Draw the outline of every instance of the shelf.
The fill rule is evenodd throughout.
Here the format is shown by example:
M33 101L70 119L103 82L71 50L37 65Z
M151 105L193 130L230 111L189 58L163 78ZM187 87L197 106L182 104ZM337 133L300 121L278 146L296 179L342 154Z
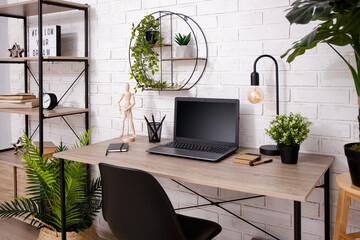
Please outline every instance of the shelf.
M0 6L0 15L5 16L25 17L38 15L38 0L29 0L24 2L18 3L9 4ZM89 8L89 5L75 3L66 1L58 0L43 0L43 14L45 14L68 11L75 9L84 9ZM47 5L52 4L54 5Z
M144 90L155 91L174 91L185 90L189 90L189 88L184 88L186 87L179 89L181 88L147 88Z
M173 45L167 43L163 43L161 46L162 47L168 47ZM160 46L160 45L151 44L151 46L157 47L161 47Z
M193 57L195 58L166 58L161 60L164 61L177 61L192 60L206 60L206 58L197 58Z
M43 113L45 118L49 118L61 116L77 114L89 112L89 109L82 108L78 108L64 107L59 106L52 110L46 110L44 109ZM39 109L38 107L36 108L27 108L23 109L17 108L19 109L0 109L0 112L5 112L9 113L22 114L32 116L39 116Z
M80 57L62 56L44 56L43 59L43 61L54 62L61 61L78 62L85 61L89 60L89 57ZM4 62L8 63L12 62L17 63L23 63L26 61L37 61L40 59L37 57L22 57L20 58L0 58L0 63L4 63Z
M15 155L14 152L14 150L8 150L0 152L0 162L1 164L5 164L18 167L20 168L24 168L24 165L22 164L23 160L19 155Z

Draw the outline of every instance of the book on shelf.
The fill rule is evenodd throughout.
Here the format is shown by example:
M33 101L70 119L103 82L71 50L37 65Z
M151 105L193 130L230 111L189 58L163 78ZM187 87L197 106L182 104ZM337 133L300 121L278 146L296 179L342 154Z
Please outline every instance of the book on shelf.
M39 106L39 99L37 98L32 101L28 101L20 103L8 102L0 102L0 109L13 108L18 108L16 109L23 108L34 108Z
M49 141L44 141L43 144L43 154L45 158L48 157L48 158L52 158L53 153L55 153L57 149L57 147L53 142ZM39 149L40 144L39 143L38 141L34 141L33 144Z
M0 100L19 100L30 99L34 99L37 97L33 94L31 93L20 93L16 94L12 94L0 95Z
M34 102L39 101L39 99L38 98L35 98L31 99L0 99L0 103L19 103Z

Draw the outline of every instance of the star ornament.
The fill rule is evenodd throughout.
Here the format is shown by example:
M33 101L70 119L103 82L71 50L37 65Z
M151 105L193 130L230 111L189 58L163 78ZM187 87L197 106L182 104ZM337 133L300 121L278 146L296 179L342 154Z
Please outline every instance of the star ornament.
M10 57L13 58L23 57L22 54L24 53L24 49L21 48L20 45L19 45L16 43L14 43L13 47L9 49L8 49L10 53Z

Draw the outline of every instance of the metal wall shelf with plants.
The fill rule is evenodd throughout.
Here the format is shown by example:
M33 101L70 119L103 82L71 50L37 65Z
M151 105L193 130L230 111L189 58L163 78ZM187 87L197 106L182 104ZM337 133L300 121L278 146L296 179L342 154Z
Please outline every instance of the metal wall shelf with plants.
M131 38L129 48L129 60L131 72L131 76L137 81L137 88L144 90L169 91L189 90L197 84L203 75L207 64L208 54L207 40L201 27L190 17L180 13L176 13L169 11L158 11L144 17L138 25L133 25ZM180 32L173 36L174 31ZM180 46L174 46L176 42ZM180 31L185 33L181 35Z
M62 118L76 136L79 137L64 116L79 114L84 114L84 120L85 128L89 129L88 87L88 72L89 68L88 45L89 40L88 37L88 12L89 6L86 4L81 4L59 0L29 0L23 2L4 5L0 5L0 17L15 18L23 21L23 25L24 57L10 58L0 58L0 64L23 64L24 68L24 93L29 93L31 79L29 79L29 73L38 86L39 107L35 108L6 108L0 109L0 112L12 113L25 115L25 133L32 138L37 131L39 131L39 150L41 154L43 153L44 133L44 120L57 117ZM43 25L43 14L57 13L76 10L84 14L84 57L66 56L43 56L39 53L37 57L28 57L28 17L37 17L38 24L37 29L38 33L42 33ZM57 102L58 105L63 99L63 98L79 79L83 75L85 88L84 93L84 108L79 108L58 106L51 110L43 109L43 96L44 92L43 85L44 72L43 67L43 62L79 62L84 63L84 68L78 76L72 83ZM17 155L13 154L13 148L0 150L0 163L8 164L14 167L15 184L16 182L16 168L22 168L21 158ZM38 126L30 134L29 129L29 116L37 117L39 122ZM35 77L29 65L30 61L38 63L38 78ZM43 49L43 38L42 34L38 34L38 52L41 53ZM14 187L14 196L17 196L16 185Z

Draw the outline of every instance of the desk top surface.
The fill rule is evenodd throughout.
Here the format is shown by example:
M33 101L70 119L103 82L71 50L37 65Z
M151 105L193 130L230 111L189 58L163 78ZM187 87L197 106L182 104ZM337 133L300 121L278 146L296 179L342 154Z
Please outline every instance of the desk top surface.
M137 137L135 142L130 143L129 152L122 152L110 153L105 158L105 154L108 144L122 142L117 138L94 144L77 149L54 154L54 157L97 165L101 162L124 167L140 169L157 176L208 186L217 187L237 191L269 196L297 201L306 201L306 200L322 176L332 164L335 158L331 156L308 154L300 154L298 164L282 164L279 156L275 157L263 156L263 159L274 158L273 162L252 167L250 166L237 163L233 163L234 157L247 152L258 153L258 149L240 147L237 152L217 163L147 153L146 150L157 145L153 143L149 143L147 137ZM161 141L165 143L167 139Z

